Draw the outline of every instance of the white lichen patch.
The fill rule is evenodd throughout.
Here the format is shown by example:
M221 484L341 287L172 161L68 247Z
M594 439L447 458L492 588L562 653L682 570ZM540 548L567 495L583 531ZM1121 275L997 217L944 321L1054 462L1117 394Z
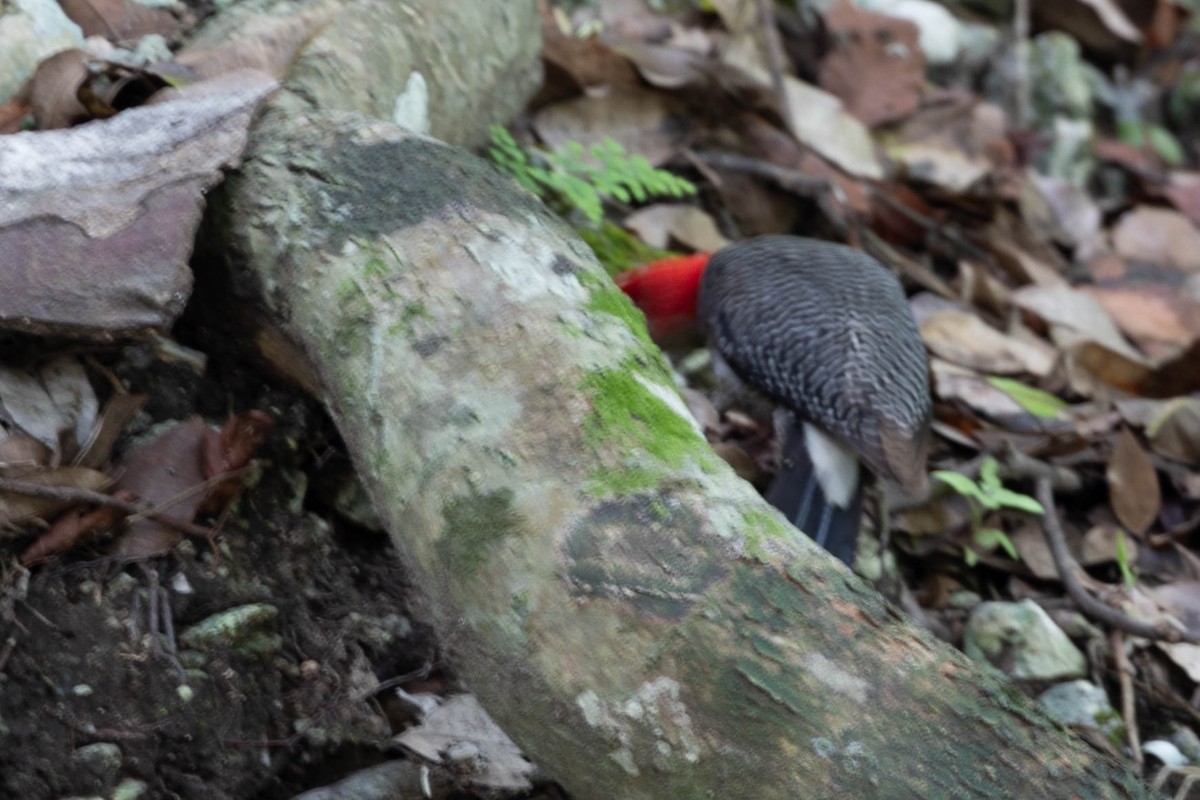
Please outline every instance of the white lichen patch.
M703 753L687 707L680 698L680 684L672 678L662 676L641 684L633 694L621 701L606 703L591 689L580 694L575 698L587 724L600 731L621 746L609 755L633 776L640 772L633 754L635 742L643 741L647 734L653 737L654 752L648 755L658 761L664 758L681 758L689 763L696 763Z
M640 686L637 696L648 720L655 724L659 740L677 748L690 764L699 760L701 753L700 744L695 732L686 706L680 699L680 683L670 678L663 676Z
M809 652L804 654L800 661L800 666L819 682L835 693L851 699L859 704L867 702L869 685L866 681L848 672L839 664L820 653ZM777 644L783 644L781 639Z
M747 510L761 507L764 514L778 514L769 507L750 483L725 474L727 467L722 463L719 470L712 471L694 470L693 475L703 493L707 519L715 535L725 543L726 556L731 559L745 558L752 551L756 557L771 557L785 563L803 556L806 550L805 537L796 529L793 536L757 536L753 548L749 544L750 524L747 519ZM780 526L789 525L780 516Z
M402 127L421 135L428 135L430 131L429 102L429 93L426 80L420 72L414 70L409 76L404 91L397 97L393 111L393 122Z
M625 770L630 775L634 777L640 775L640 771L637 766L630 748L621 748L608 755Z
M556 297L574 306L585 302L587 292L579 279L569 270L555 269L554 265L562 258L558 236L548 234L536 219L530 219L528 225L515 225L512 219L480 213L475 225L482 230L486 229L488 236L472 237L464 246L479 265L495 273L506 287L506 292L513 300L523 303L545 297Z

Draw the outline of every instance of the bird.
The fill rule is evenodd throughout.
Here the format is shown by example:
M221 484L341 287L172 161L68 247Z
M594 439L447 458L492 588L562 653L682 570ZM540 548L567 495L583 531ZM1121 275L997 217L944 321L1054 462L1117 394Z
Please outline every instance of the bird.
M860 526L864 481L859 464L914 494L925 490L931 408L925 348L899 282L887 268L866 253L844 245L791 235L764 235L728 245L705 258L673 259L667 268L652 263L617 277L619 285L649 314L652 333L657 320L667 319L674 328L689 313L705 332L718 378L736 381L777 404L776 427L782 441L781 466L765 495L794 525L843 562L852 564Z

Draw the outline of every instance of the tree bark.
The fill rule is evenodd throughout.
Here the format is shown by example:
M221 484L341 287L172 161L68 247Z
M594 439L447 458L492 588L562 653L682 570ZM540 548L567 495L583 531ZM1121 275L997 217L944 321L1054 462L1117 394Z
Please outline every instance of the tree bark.
M301 122L278 110L262 121L244 169L228 188L222 229L232 263L307 354L354 459L428 605L455 668L508 733L577 798L759 797L1144 797L1136 779L1051 723L1005 681L916 629L863 584L792 529L712 453L694 428L640 319L567 227L491 166L462 151L351 114L307 114Z

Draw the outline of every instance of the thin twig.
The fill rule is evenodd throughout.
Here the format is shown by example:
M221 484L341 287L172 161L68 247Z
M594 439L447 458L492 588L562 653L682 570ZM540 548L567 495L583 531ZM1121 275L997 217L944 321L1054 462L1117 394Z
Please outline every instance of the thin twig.
M1078 576L1079 566L1068 552L1063 531L1054 504L1053 493L1050 480L1043 476L1036 480L1036 497L1045 510L1043 530L1055 564L1067 593L1087 616L1138 637L1171 642L1200 642L1200 635L1182 631L1166 623L1152 624L1134 618L1102 602L1090 594L1082 584Z
M813 176L800 170L784 167L765 160L739 154L710 151L696 151L690 156L711 167L741 172L770 180L781 188L799 196L815 199L830 223L842 231L849 231L849 224L833 203L845 203L845 195L837 184L829 179ZM912 209L868 183L860 182L859 186L873 199L888 207L925 231L927 241L931 243L942 241L955 252L982 263L991 261L989 256L954 230ZM924 270L927 276L913 275L922 285L947 297L955 296L930 270L909 268L909 273Z
M414 680L427 678L432 671L433 667L433 662L426 662L423 666L417 669L382 681L370 689L362 693L359 699L365 699L388 689L396 687Z
M1136 706L1132 679L1133 669L1126 652L1123 632L1119 630L1112 630L1109 637L1110 645L1113 652L1114 665L1117 671L1121 695L1122 716L1126 731L1131 756L1140 767L1144 764L1136 721Z
M0 673L2 673L9 659L17 644L17 637L10 635L6 640L2 648L0 648Z
M771 75L773 89L776 95L781 115L790 128L793 123L792 110L785 86L785 66L784 55L772 6L773 0L758 0L759 22L765 46L768 65Z
M165 509L198 491L204 491L214 485L227 479L239 477L251 467L246 467L222 473L182 492L170 500L158 506L150 504L125 501L111 495L85 488L68 486L52 486L0 477L0 493L7 492L23 496L69 503L90 504L114 508L130 515L130 521L147 518L171 528L194 536L211 537L212 529L168 516Z
M798 195L806 197L815 197L832 190L833 186L832 182L826 179L812 176L799 170L782 167L765 160L737 154L711 151L696 151L694 154L697 159L713 167L743 172L765 178L774 182L781 187Z

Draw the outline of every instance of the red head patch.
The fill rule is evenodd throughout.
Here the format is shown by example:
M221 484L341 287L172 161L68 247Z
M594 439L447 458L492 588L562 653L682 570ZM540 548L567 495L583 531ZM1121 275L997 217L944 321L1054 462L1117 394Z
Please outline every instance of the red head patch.
M701 277L710 257L709 253L698 253L692 255L673 257L653 261L617 275L616 283L647 316L651 335L658 340L667 337L683 328L695 323L698 294Z

